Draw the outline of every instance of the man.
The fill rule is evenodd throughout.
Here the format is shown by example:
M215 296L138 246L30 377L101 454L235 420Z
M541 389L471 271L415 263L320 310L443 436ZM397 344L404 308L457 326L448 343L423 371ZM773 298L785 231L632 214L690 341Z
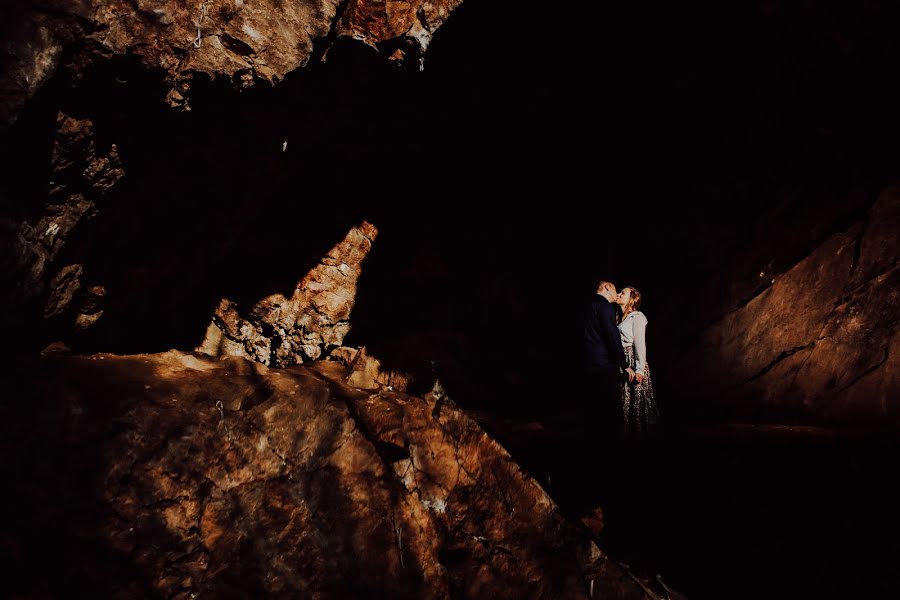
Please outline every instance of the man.
M616 287L608 281L598 281L595 287L596 294L586 308L584 318L584 345L587 392L590 399L590 407L601 422L596 424L611 438L621 435L623 424L621 389L621 372L626 372L629 382L634 379L635 373L627 364L616 320Z

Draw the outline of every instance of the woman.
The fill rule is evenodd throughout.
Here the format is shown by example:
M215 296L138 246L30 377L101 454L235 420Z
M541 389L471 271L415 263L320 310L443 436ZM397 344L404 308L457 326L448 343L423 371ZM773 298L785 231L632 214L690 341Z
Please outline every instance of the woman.
M648 320L640 310L641 295L634 287L626 287L617 295L617 303L622 311L618 327L628 363L636 373L633 381L625 383L623 390L623 405L625 432L627 436L645 437L651 432L659 416L658 408L654 396L646 354L646 327Z

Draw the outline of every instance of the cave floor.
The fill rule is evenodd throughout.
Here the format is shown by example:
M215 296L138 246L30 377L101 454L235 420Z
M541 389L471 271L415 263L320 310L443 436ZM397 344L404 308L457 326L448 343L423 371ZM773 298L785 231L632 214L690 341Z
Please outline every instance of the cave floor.
M896 597L900 588L900 494L894 480L900 452L896 439L845 435L817 427L730 425L671 425L651 443L632 445L608 453L592 442L597 435L571 418L567 423L516 422L483 413L476 416L545 487L568 515L576 519L600 505L604 513L604 531L599 535L607 552L645 575L660 573L667 584L692 598L842 598Z

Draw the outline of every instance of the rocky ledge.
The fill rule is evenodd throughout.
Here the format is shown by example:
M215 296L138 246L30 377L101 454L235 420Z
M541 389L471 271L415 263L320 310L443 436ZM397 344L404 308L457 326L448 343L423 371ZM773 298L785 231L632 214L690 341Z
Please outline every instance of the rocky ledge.
M649 587L599 551L587 531L566 521L540 485L517 465L510 455L438 389L420 398L384 388L370 393L345 384L352 372L336 360L276 369L238 357L212 358L199 353L170 352L146 355L57 356L44 359L41 385L19 404L31 417L19 419L14 405L6 405L5 477L18 519L2 538L4 562L20 575L9 589L28 594L81 593L116 597L281 596L320 598L386 597L401 598L587 598L592 585L595 598L643 598ZM54 571L54 578L38 575L46 567Z

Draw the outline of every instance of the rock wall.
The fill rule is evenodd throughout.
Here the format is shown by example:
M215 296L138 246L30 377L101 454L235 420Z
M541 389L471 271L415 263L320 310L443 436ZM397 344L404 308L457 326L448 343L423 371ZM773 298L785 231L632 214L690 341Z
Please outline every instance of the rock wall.
M898 397L898 316L900 312L900 275L897 268L900 251L900 184L885 189L869 209L781 270L775 269L776 260L762 261L751 298L726 307L723 315L704 329L697 344L687 354L680 368L687 389L697 400L717 410L724 407L733 414L753 420L778 420L792 422L842 424L900 424ZM736 262L777 246L779 242L769 240L748 249ZM831 216L819 213L806 220L807 233ZM739 282L737 269L729 271L735 283L731 289L752 288ZM781 240L780 246L796 245L798 236Z
M232 0L118 0L44 0L13 2L2 9L5 45L0 83L0 129L12 123L23 106L54 73L66 53L78 55L71 65L76 72L113 55L137 57L145 68L160 71L171 87L165 100L171 105L189 108L191 81L198 76L230 78L237 86L248 87L260 82L274 84L313 59L317 40L347 35L376 47L389 40L408 41L405 48L418 48L417 59L424 51L433 33L445 22L460 0L394 2L321 0L299 2Z
M80 263L59 264L58 257L68 242L101 207L106 197L124 175L116 144L101 148L96 142L92 122L88 119L77 119L60 112L57 117L55 133L50 154L50 179L47 199L36 218L19 222L8 218L3 218L3 236L9 250L4 254L1 272L7 283L7 310L31 302L43 302L42 313L44 318L69 317L67 328L83 329L94 323L103 314L99 302L105 293L102 285L84 280L84 269Z
M418 397L387 391L369 393L342 384L349 373L336 361L276 370L239 358L218 359L173 351L156 355L59 357L45 361L44 383L29 406L30 421L13 419L4 423L4 467L18 521L3 532L0 552L17 577L7 583L9 591L31 594L88 593L117 597L286 596L320 598L390 597L395 598L586 598L590 576L607 597L645 598L641 585L558 514L556 505L530 476L447 397L436 393ZM42 577L30 577L30 569L40 569L57 564Z

